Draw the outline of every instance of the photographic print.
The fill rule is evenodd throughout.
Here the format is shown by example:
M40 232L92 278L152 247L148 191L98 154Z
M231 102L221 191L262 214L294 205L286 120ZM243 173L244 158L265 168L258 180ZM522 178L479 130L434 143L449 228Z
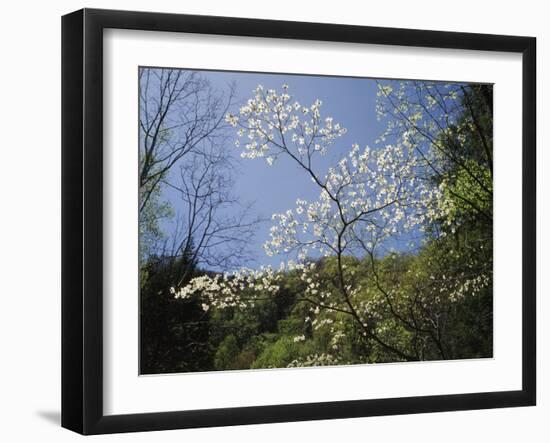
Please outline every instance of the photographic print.
M328 366L489 358L493 357L493 85L408 79L387 79L186 69L162 67L139 67L139 243L140 299L140 374L151 374Z

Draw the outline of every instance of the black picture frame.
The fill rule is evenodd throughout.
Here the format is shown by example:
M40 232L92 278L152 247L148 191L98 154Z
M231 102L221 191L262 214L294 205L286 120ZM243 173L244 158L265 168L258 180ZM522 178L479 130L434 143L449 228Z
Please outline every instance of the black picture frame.
M173 14L83 9L64 16L62 20L62 426L82 434L96 434L311 420L524 406L536 405L536 108L536 38L524 37L386 28ZM280 405L117 415L105 415L103 411L103 304L102 295L103 235L102 221L103 131L103 30L109 28L308 40L506 52L522 54L522 153L523 163L522 252L522 390L493 392Z

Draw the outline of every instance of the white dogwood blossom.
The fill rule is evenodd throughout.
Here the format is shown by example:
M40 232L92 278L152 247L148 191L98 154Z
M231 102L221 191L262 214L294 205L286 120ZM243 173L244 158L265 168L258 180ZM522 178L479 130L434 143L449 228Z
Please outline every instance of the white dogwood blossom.
M404 143L373 149L354 144L347 154L325 173L315 168L315 157L323 154L347 131L331 117L322 117L320 99L305 107L291 97L286 86L281 93L258 86L253 97L240 110L239 115L228 115L227 120L239 129L237 134L247 138L247 143L241 153L244 158L266 158L270 166L283 155L295 162L320 190L317 201L296 200L296 207L272 215L274 223L270 231L270 239L263 245L267 255L295 252L300 258L314 253L322 256L349 254L365 249L372 250L374 245L383 243L385 239L415 228L426 221L440 216L442 195L438 187L418 178L419 169L423 167L412 147Z
M442 236L455 233L461 221L460 212L474 213L486 226L492 226L492 207L493 195L492 172L492 147L491 134L483 134L466 86L460 83L405 81L378 81L378 98L376 107L378 118L386 122L386 129L377 142L384 143L390 139L411 149L419 160L420 167L439 184L433 200L435 204L426 208L419 220L422 225L432 225L432 234ZM461 294L478 292L492 281L492 256L488 255L484 262L473 264L474 273L455 283L460 288L448 293L451 300L461 299ZM478 138L480 146L480 161L474 162L464 153L464 147L472 145L472 137ZM433 228L433 221L438 221L439 227ZM450 169L454 172L448 175L443 172Z
M170 291L175 298L184 299L188 299L195 295L200 295L202 302L202 308L205 312L211 307L222 309L230 307L235 307L242 308L253 307L255 302L259 295L277 293L279 289L277 282L280 276L270 267L263 267L259 270L254 270L245 268L241 269L234 273L229 273L217 274L213 276L205 275L193 278L187 285L177 289L172 287Z
M289 363L287 367L292 368L304 367L325 366L334 366L344 364L341 359L336 356L329 354L324 353L322 354L316 354L310 355L303 359L297 359Z
M246 105L240 108L238 115L228 113L225 120L233 126L239 128L238 135L246 141L239 144L244 147L240 157L247 158L265 158L267 163L271 165L282 153L289 153L304 161L311 152L317 152L324 155L334 140L340 136L346 133L346 129L329 117L323 120L320 111L322 100L316 100L309 106L303 105L291 97L288 92L288 86L284 85L280 93L272 89L266 90L260 84L254 91L253 98L249 99Z

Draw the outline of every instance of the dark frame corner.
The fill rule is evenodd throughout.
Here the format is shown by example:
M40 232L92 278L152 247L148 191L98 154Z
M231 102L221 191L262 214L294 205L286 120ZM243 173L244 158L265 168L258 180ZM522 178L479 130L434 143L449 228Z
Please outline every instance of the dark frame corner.
M93 434L324 419L524 406L536 405L536 91L536 38L400 29L203 16L83 9L64 16L62 20L62 426L82 434ZM522 390L514 391L284 405L107 416L103 415L102 274L102 74L103 67L102 35L105 28L181 32L278 38L511 52L523 54L523 213Z

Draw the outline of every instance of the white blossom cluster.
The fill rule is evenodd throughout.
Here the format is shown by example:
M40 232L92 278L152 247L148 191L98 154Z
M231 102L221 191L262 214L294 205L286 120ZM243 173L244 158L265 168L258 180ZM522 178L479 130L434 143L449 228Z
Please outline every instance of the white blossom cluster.
M315 354L308 356L304 359L297 359L288 364L289 368L321 366L332 366L344 364L338 357L328 354L322 353L324 354Z
M387 129L379 139L382 143L389 137L397 135L405 144L421 144L421 142L434 142L433 137L436 133L440 135L452 130L456 121L457 112L460 108L461 84L455 83L404 81L389 81L379 81L378 86L376 110L378 118L387 120ZM397 117L395 118L385 119L389 116Z
M305 160L314 152L324 155L331 144L336 138L346 133L346 129L329 117L322 120L320 110L322 103L318 98L312 105L304 105L292 98L288 91L288 85L283 85L281 93L271 89L265 90L262 85L258 85L253 94L253 98L249 99L246 105L240 108L238 115L229 113L225 116L227 122L238 129L239 138L236 142L236 147L244 147L240 155L244 158L264 158L268 164L272 165L279 155L284 152L290 153L298 159Z
M431 225L433 235L445 236L455 232L457 224L456 215L457 200L464 196L467 207L468 199L492 201L492 184L486 175L486 170L478 165L472 165L469 159L460 157L460 150L454 147L467 143L467 135L475 132L476 128L472 120L461 118L468 110L464 103L465 85L458 83L404 81L387 81L378 82L378 98L376 108L378 119L386 121L386 130L377 142L386 144L389 140L415 151L420 171L424 171L426 176L438 177L440 181L439 188L427 199L434 203L418 213L418 221L421 226ZM470 263L471 275L456 280L451 288L449 281L438 281L440 292L445 293L451 302L463 298L465 294L475 294L489 285L492 279L491 262L493 257L487 256L488 263ZM448 197L453 190L449 178L441 174L449 163L453 164L457 170L456 174L462 174L479 185L476 196L468 195L469 188L455 193L455 200ZM441 227L434 227L434 220ZM488 209L490 217L493 209Z
M492 272L483 272L478 275L468 278L457 280L455 287L446 295L451 302L455 302L462 299L466 296L474 296L480 292L484 288L489 287L492 283ZM447 288L443 288L439 290L442 291Z
M320 191L317 201L296 200L296 206L282 213L272 214L274 223L270 231L270 238L263 246L268 256L295 251L301 260L313 252L326 256L364 249L372 250L376 243L381 243L384 239L419 225L427 219L439 217L437 201L442 199L440 190L434 185L418 179L418 169L422 166L412 148L402 144L388 145L382 148L372 149L354 144L349 152L324 174L315 169L315 156L324 154L332 143L345 133L345 129L334 123L332 117L322 118L320 100L316 100L310 107L305 107L291 97L285 85L281 93L258 86L253 99L240 109L239 115L227 114L227 121L238 128L238 135L248 140L240 155L246 158L265 158L271 166L282 154L291 159L309 176Z
M196 294L201 295L202 309L207 312L212 306L221 309L231 307L237 307L242 308L253 307L259 295L266 294L276 294L280 287L276 284L281 276L270 267L263 267L259 270L256 270L244 268L232 273L217 274L213 276L205 275L193 278L187 285L179 289L171 288L170 291L175 298L188 299Z
M443 170L448 162L461 162L451 147L457 142L461 144L466 142L465 130L472 130L472 122L458 124L458 116L464 111L459 99L463 96L462 89L463 85L456 83L404 81L383 81L378 83L378 98L376 106L377 118L386 122L386 128L383 134L378 138L377 143L386 143L390 138L393 143L400 144L415 151L421 170L436 176ZM439 191L436 197L437 203L424 216L423 222L430 221L442 216L448 216L452 208L452 203ZM441 183L441 188L447 184Z

